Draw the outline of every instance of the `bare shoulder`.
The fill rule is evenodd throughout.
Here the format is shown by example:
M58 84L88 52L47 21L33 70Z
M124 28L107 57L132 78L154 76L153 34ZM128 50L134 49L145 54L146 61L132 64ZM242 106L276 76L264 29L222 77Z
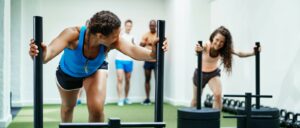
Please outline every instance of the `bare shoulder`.
M73 42L77 41L79 36L80 31L80 27L70 27L66 28L62 31L58 37L58 38L66 41L70 43Z
M69 28L65 28L62 32L63 35L70 37L78 37L80 32L80 28L78 27L67 27Z
M149 36L149 32L147 32L143 34L143 38L147 38Z
M63 42L67 44L67 48L68 47L72 49L77 47L77 44L78 40L77 42L79 35L80 31L80 27L68 27L66 28L59 34L57 38L55 38L55 41Z
M203 45L204 51L205 51L209 50L206 48L209 48L210 44L210 41L206 41Z
M114 43L112 43L109 47L110 50L119 48L121 43L125 42L124 41L124 37L120 36L119 37Z

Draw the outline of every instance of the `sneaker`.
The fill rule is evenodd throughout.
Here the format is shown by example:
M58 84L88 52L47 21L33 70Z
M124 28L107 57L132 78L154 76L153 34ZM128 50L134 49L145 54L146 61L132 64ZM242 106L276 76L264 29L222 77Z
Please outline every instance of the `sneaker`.
M151 105L151 103L150 99L145 99L142 104L147 105Z
M81 100L79 98L76 103L76 105L80 105L81 104Z
M119 100L117 104L119 106L124 106L124 100Z
M132 104L132 102L127 98L124 99L124 104Z

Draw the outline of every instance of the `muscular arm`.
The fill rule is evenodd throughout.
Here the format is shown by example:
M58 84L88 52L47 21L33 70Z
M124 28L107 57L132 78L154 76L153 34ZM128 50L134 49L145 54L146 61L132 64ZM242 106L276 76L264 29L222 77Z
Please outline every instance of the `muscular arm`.
M135 45L134 45L131 43L127 43L123 38L119 38L119 40L115 43L114 47L121 52L131 57L136 60L154 60L155 58L155 52L154 54L151 50Z
M146 45L147 40L147 36L145 34L142 38L141 43L140 41L140 46L143 47L147 46Z
M62 52L64 48L68 47L70 44L70 42L75 42L73 41L77 40L79 33L76 29L77 28L67 28L64 30L53 40L52 41L46 48L46 49L44 57L44 63L46 63L52 59L56 56L61 52Z

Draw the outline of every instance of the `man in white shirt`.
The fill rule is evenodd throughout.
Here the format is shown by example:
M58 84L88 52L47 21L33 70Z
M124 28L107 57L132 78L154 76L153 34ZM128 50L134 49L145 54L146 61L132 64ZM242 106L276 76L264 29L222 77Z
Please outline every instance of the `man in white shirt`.
M117 106L122 106L125 104L131 104L130 100L128 99L128 95L130 87L130 83L131 73L133 69L133 59L124 54L118 51L117 51L115 63L116 64L117 76L117 89L119 100L117 104L119 105ZM131 32L132 26L132 21L129 19L125 21L125 32L120 36L124 37L122 38L128 41L126 42L130 42L134 44L134 39L130 32ZM125 96L123 99L122 93L122 89L124 74L125 76Z

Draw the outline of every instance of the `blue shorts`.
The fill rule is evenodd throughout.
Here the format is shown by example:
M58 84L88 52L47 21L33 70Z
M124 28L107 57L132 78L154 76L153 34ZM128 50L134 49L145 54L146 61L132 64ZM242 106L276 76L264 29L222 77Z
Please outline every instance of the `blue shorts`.
M144 69L151 70L153 69L154 70L156 66L156 62L149 62L145 61L144 66L143 65Z
M129 61L119 60L115 60L116 68L118 70L124 70L124 72L129 73L127 72L132 72L133 68L133 61Z

